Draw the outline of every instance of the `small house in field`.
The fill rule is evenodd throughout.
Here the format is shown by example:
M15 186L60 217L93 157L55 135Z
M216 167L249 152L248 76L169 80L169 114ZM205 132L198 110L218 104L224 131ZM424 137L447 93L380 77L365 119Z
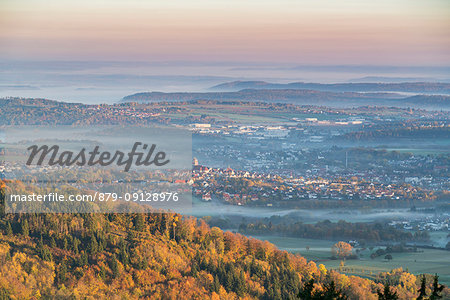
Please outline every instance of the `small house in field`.
M211 197L210 193L205 193L207 194L203 194L202 197L202 201L211 201Z

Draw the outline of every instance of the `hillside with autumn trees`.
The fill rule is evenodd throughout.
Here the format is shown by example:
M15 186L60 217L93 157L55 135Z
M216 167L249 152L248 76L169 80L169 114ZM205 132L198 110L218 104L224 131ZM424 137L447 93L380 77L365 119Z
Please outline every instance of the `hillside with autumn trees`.
M391 285L389 289L403 299L412 299L417 296L420 283L419 278L402 270L395 270L391 273L382 273L377 281L354 276L347 276L319 265L300 256L279 250L272 244L229 232L225 232L216 227L210 228L203 220L172 213L151 212L139 214L2 214L0 226L0 299L79 298L91 297L98 298L134 298L141 297L155 299L295 299L313 296L317 299L378 299L377 292L383 291L385 282ZM342 298L326 298L332 294ZM431 285L426 289L431 291Z

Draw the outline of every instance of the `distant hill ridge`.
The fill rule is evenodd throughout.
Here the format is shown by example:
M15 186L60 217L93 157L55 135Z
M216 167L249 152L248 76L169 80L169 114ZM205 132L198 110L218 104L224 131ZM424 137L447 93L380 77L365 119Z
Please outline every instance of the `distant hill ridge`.
M138 93L124 97L120 102L139 102L143 103L147 102L176 101L209 100L236 101L257 101L274 102L291 103L299 105L325 105L335 107L346 107L372 105L384 106L409 107L440 109L446 110L450 109L450 96L432 95L419 95L406 97L402 95L394 93L371 93L343 92L326 92L314 90L288 89L245 89L234 92L207 92L203 93L199 92L192 93L184 92L175 93L149 92Z
M362 82L360 83L335 83L331 84L311 83L302 82L282 83L273 83L262 81L235 81L231 82L228 82L211 87L209 90L214 91L238 91L244 89L307 89L320 91L339 92L404 92L426 94L450 94L450 83L430 82L412 82L390 83L375 82L369 83Z

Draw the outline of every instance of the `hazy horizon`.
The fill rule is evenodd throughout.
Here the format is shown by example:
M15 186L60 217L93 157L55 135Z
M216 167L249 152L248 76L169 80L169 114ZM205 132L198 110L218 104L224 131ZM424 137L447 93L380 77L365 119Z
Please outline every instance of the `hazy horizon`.
M0 59L37 60L78 60L173 61L230 62L234 61L337 65L344 64L400 65L407 66L430 65L435 66L450 65L450 29L448 22L450 11L450 2L441 0L421 1L416 0L386 1L335 1L331 0L313 1L295 1L289 0L275 1L208 1L204 0L186 1L107 1L103 0L81 1L5 0L0 5L0 55Z
M331 0L311 1L252 1L195 0L191 1L108 1L102 0L82 1L4 0L0 5L0 96L40 97L66 101L93 103L113 103L132 93L149 91L180 92L204 91L211 86L233 80L261 80L279 83L296 82L310 82L331 83L363 80L367 77L388 77L395 81L450 81L450 28L448 24L450 13L450 3L442 0L422 1L415 0L387 1L335 1Z
M277 83L306 82L332 83L373 81L386 82L413 81L450 82L449 67L418 67L343 65L335 66L268 63L180 62L123 62L89 61L10 61L0 60L0 97L19 97L42 98L70 102L79 102L92 104L103 103L114 103L128 95L140 92L156 91L165 92L203 92L214 85L237 80L261 80Z

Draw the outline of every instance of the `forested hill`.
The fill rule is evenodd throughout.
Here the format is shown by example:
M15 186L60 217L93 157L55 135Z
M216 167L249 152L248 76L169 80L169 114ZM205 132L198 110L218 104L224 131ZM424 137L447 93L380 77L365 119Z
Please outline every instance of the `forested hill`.
M423 93L436 94L450 94L450 83L428 82L412 82L390 83L380 83L376 82L370 83L335 83L331 84L311 83L302 82L282 83L273 83L262 81L234 81L217 85L210 88L211 91L238 91L244 89L307 89L320 91L339 92L382 92L386 91L397 92Z
M153 92L148 92L138 93L124 97L121 102L147 102L170 101L214 100L219 100L234 101L238 100L255 101L280 102L285 102L301 104L330 104L334 102L345 104L350 104L354 102L366 101L378 99L397 98L401 98L401 96L393 94L377 93L366 94L360 93L346 93L324 92L310 90L288 89L266 89L262 90L252 89L246 89L234 92L208 92L204 93L198 92L177 92L173 93Z
M52 298L57 296L82 298L91 296L103 299L147 297L151 299L189 299L196 298L232 299L236 297L271 299L295 299L307 281L314 277L317 289L322 289L332 282L345 294L354 299L376 299L375 294L381 285L367 279L345 276L297 256L277 250L273 245L215 228L211 229L203 222L173 214L161 214L131 215L87 215L17 215L4 217L2 221L2 234L0 238L0 295L6 296L15 295L19 300L41 296ZM400 271L401 282L397 288L399 295L413 295L400 285L405 283L408 289L416 290L416 277Z
M2 215L0 219L0 299L10 299L69 298L132 299L140 297L151 299L298 299L299 293L304 298L313 294L323 300L329 294L338 295L352 299L377 299L376 292L383 288L382 283L389 282L401 299L411 299L417 295L419 281L417 277L400 269L380 274L375 281L359 277L344 275L308 261L300 256L281 251L271 244L229 232L224 232L216 227L210 228L201 220L172 213L148 213L142 214L56 214Z
M407 97L392 93L368 93L346 92L326 92L313 90L295 89L246 89L234 92L210 92L202 93L196 92L192 93L186 92L171 93L155 92L148 92L138 93L124 97L120 102L137 102L144 103L146 102L175 101L212 100L233 101L259 101L279 103L291 103L299 105L324 105L334 107L346 107L365 106L369 105L378 106L408 107L429 108L450 109L450 96L419 95Z

